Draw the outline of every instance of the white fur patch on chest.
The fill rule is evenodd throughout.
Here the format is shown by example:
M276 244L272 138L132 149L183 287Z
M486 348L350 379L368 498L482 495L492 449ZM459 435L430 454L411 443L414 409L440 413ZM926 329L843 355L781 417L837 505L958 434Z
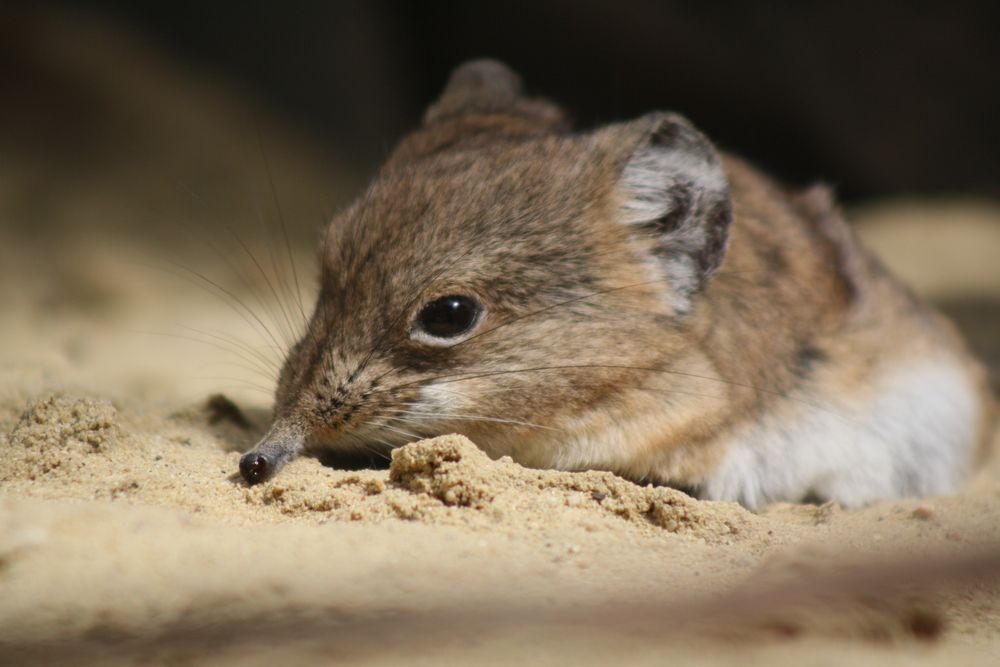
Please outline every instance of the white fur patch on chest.
M799 501L810 495L846 506L858 506L885 499L941 494L955 491L969 472L979 409L977 396L961 366L942 358L885 372L865 403L817 395L800 396L810 405L788 401L763 419L740 426L730 437L723 461L701 484L703 498L736 501L755 509L774 501Z

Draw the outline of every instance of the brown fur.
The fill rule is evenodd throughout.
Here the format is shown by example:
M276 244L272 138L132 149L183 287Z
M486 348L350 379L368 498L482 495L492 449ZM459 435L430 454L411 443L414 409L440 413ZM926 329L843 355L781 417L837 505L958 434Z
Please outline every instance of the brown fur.
M613 125L588 134L570 134L558 108L521 96L518 77L494 62L460 67L440 101L428 111L424 125L402 141L366 192L331 224L321 250L321 293L307 333L289 354L277 389L276 428L255 451L269 456L292 441L313 448L391 447L419 436L460 431L495 456L509 454L526 465L607 468L634 478L696 485L723 457L722 436L735 425L757 418L805 385L821 384L836 392L864 396L877 372L894 359L945 348L962 362L988 404L984 376L950 326L907 293L860 247L823 188L792 195L737 158L721 156L729 197L717 241L729 240L721 267L704 254L689 314L674 306L687 288L652 279L645 266L663 242L659 233L644 234L614 221L623 203L622 172L664 118ZM486 311L470 339L448 346L430 347L411 336L413 319L426 302L451 294L474 294ZM428 414L381 427L433 382L454 394L456 416L440 419ZM587 456L559 453L566 433L614 434L614 443ZM704 138L667 118L697 154L714 165L713 156L697 153ZM990 416L983 416L979 440L985 442Z

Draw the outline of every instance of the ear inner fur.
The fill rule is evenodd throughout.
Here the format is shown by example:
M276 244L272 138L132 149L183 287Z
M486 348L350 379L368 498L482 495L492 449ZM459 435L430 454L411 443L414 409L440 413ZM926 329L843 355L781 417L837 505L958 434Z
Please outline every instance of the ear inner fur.
M655 113L643 118L636 129L644 136L625 164L619 183L622 201L620 220L654 239L652 251L662 265L663 273L679 297L676 307L680 313L689 310L691 297L722 262L732 217L728 182L720 161L711 143L682 117L675 114Z

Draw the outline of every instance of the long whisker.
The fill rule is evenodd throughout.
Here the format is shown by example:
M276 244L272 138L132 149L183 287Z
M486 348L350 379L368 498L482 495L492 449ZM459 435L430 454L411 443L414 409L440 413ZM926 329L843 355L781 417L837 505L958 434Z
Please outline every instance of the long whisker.
M379 457L384 460L391 461L391 455L383 450L373 446L369 443L365 442L361 442L361 445L364 450L369 453ZM394 447L388 442L383 439L377 438L376 437L375 442L390 450Z
M280 226L291 270L293 275L295 300L303 321L307 320L301 299L301 290L295 263L292 256L290 243L285 220L270 166L265 149L262 132L255 116L254 121L257 138L258 146L266 173L273 201L278 214Z
M510 419L504 419L493 416L473 414L448 413L423 409L419 409L420 404L416 402L407 402L405 409L395 409L396 412L406 415L421 416L429 416L433 417L491 421L500 421L507 423L551 430L563 430L557 428L545 426L525 421Z
M463 398L468 399L473 399L468 393L460 391L454 388L447 388L443 386L435 384L430 384L427 386L433 386L436 391L443 392ZM498 388L490 389L483 388L476 391L476 395L479 396L486 394L493 394L506 392L511 390L509 388L499 387Z
M204 367L206 370L217 367L224 368L239 368L251 372L256 376L263 376L263 379L269 381L274 381L273 377L264 375L259 368L250 365L246 363L242 363L235 361L219 361L211 363Z
M366 444L364 447L365 451L386 461L391 461L391 455L376 447ZM391 450L393 448L391 444L383 440L379 439L376 442Z
M416 440L421 439L421 436L402 429L391 426L387 423L383 423L380 427L389 430L404 436Z
M408 410L388 411L389 413L397 415L393 419L400 419L418 424L422 422L418 419L412 420L405 420L407 416L420 417L429 417L443 420L474 421L480 421L515 425L547 430L558 431L562 431L564 429L536 424L529 422L481 415L444 413Z
M721 378L662 368L612 364L567 364L563 365L542 366L481 372L472 371L444 374L400 384L384 389L374 389L373 393L394 391L418 384L440 384L467 381L473 379L494 377L522 373L555 371L562 370L595 370L610 369L654 373L709 381L776 396L817 409L842 418L838 413L814 402L790 395L786 392L765 388Z
M455 348L521 320L564 306L584 301L597 296L605 295L633 288L654 284L661 281L657 280L650 280L607 289L594 292L555 303L527 313L509 318L495 326L473 335L457 343L451 347Z
M233 346L237 350L241 350L249 355L261 363L265 367L276 373L279 369L279 362L274 359L268 357L244 341L231 335L223 333L215 333L184 325L179 325L181 329L214 339Z
M277 317L271 308L271 318L276 321L287 346L291 345L295 337L295 327L284 304L284 298L279 295L268 274L257 258L238 234L227 225L226 228L236 241L263 279L266 287L274 299L274 303L281 318ZM276 274L275 279L279 279ZM270 250L270 244L267 244Z
M200 286L224 302L259 334L270 340L276 348L284 350L285 346L281 344L256 312L251 308L238 296L230 290L212 280L199 271L184 266L169 259L164 259L166 263L172 266L182 273L164 269L176 276Z
M240 350L216 342L182 334L172 334L168 332L162 332L139 330L132 330L137 334L166 337L196 342L202 344L221 350L234 355L246 361L249 365L243 368L262 375L269 380L274 380L275 371L269 368L260 366L258 361L251 357L245 356Z
M233 273L239 277L250 290L257 304L268 316L274 324L280 328L281 320L276 314L273 304L268 304L260 295L255 288L255 282L244 272L243 267L236 263L228 252L224 252L207 234L200 234L182 221L180 225L191 237L208 246L227 266ZM278 298L268 276L247 246L229 224L222 225L232 238L240 245L247 256L255 265L272 293L279 308L282 306L282 300ZM186 191L190 197L207 208L208 204L203 198L183 182L177 184ZM285 339L286 345L290 343L288 331L279 331ZM288 323L288 318L285 314L285 322ZM294 329L289 325L289 330Z
M245 387L260 391L269 396L273 393L273 387L266 387L242 378L229 377L223 376L208 376L200 375L195 377L199 380L203 380L215 382L234 382Z
M381 445L385 448L390 451L394 448L393 445L384 439L373 436L369 439L362 438L355 434L349 432L343 436L348 442L355 447L355 451L359 449L368 454L374 455L382 459L387 461L391 460L391 455L375 446L376 444Z
M686 396L691 396L700 398L721 399L726 397L721 395L673 388L653 387L643 384L619 383L614 386L623 389L631 389L661 394L668 394ZM491 390L477 390L477 393L501 393L513 391L515 389L508 387L503 387ZM607 386L603 383L582 383L576 382L573 386L586 388L601 387ZM428 386L434 386L436 391L446 391L438 384L432 384ZM383 392L390 395L395 388L388 388Z

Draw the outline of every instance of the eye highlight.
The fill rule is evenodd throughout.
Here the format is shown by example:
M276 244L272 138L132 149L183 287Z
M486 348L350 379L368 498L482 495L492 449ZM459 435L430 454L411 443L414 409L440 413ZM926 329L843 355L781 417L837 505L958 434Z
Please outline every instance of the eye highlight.
M416 317L415 328L421 332L432 337L445 339L454 338L466 333L473 328L480 318L482 307L476 300L468 296L456 295L451 295L436 299L424 305Z

